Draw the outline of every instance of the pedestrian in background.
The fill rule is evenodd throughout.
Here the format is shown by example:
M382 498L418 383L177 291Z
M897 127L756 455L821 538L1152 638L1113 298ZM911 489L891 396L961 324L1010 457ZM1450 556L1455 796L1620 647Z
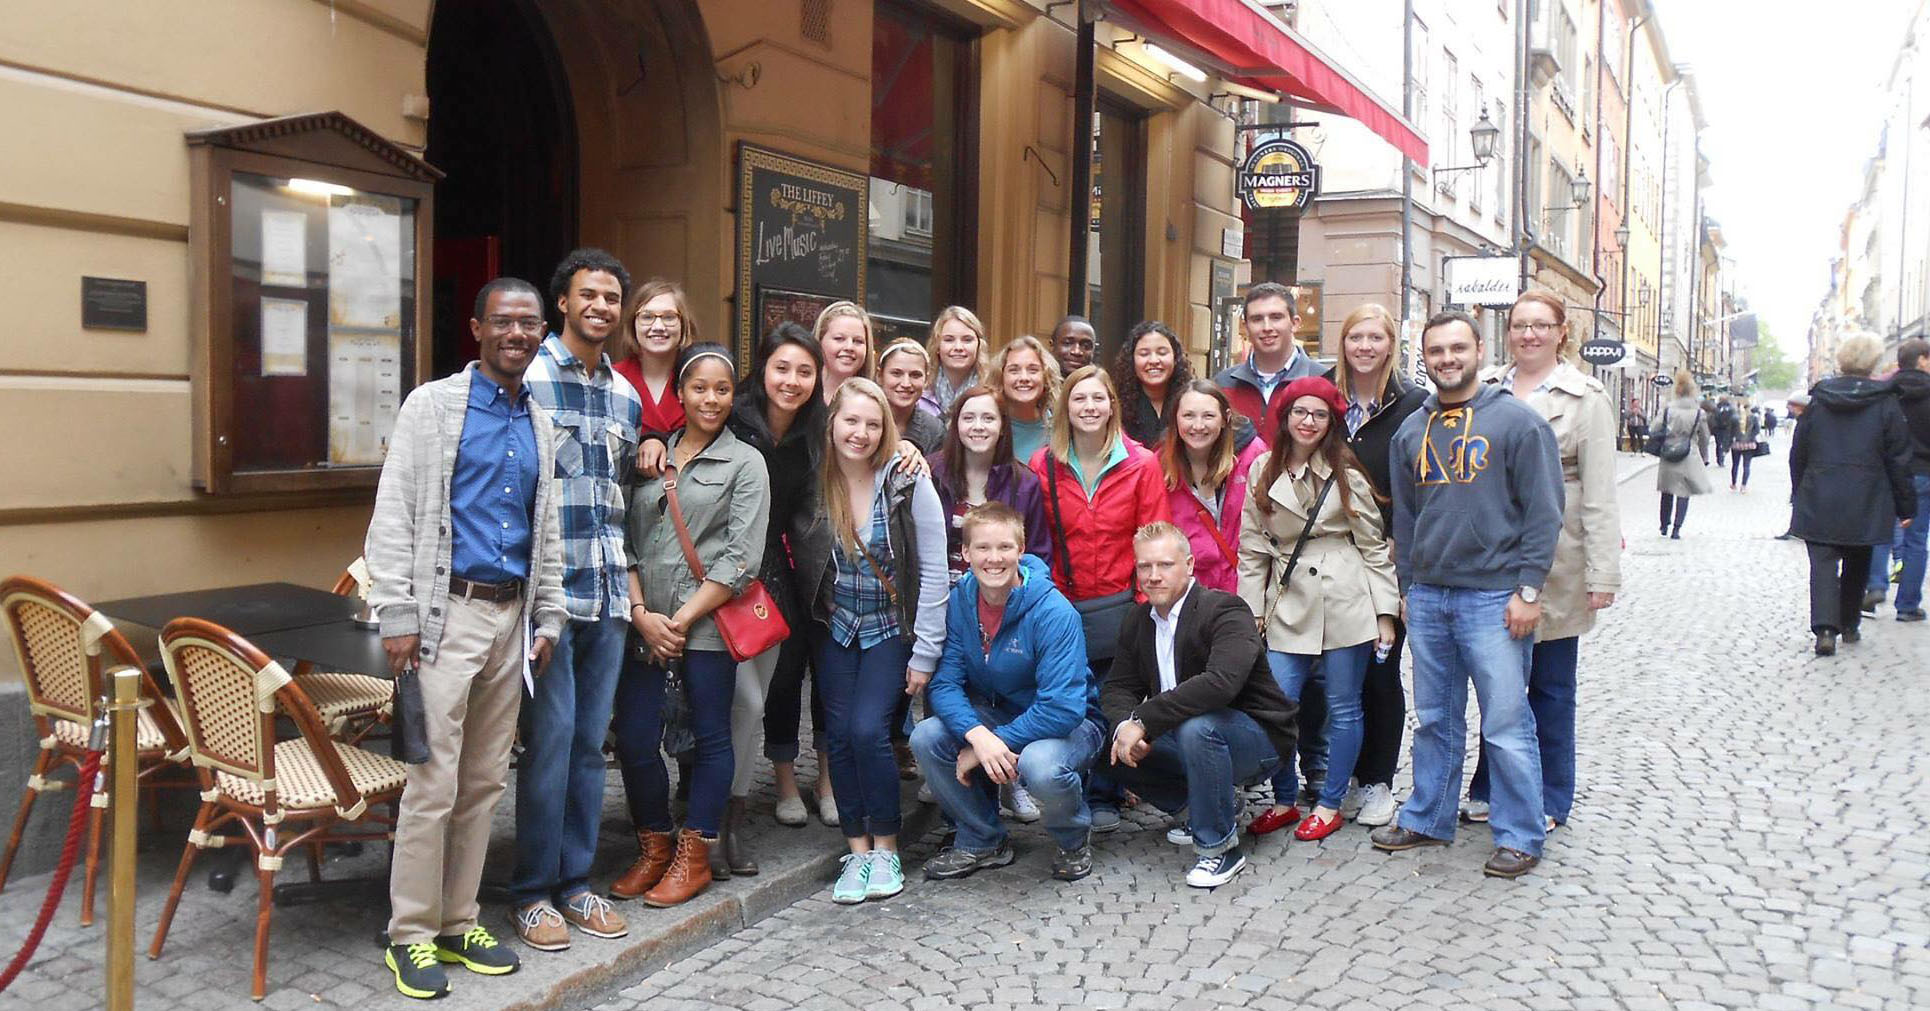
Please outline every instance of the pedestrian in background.
M1402 423L1425 402L1427 390L1410 384L1401 376L1396 354L1398 327L1391 313L1382 305L1367 302L1348 314L1342 324L1341 362L1327 373L1347 405L1343 415L1350 448L1373 483L1384 531L1392 526L1390 442ZM1391 787L1400 754L1406 714L1405 693L1400 670L1406 634L1405 621L1396 616L1394 644L1383 658L1377 650L1369 664L1362 690L1363 741L1354 772L1359 794L1353 820L1369 828L1387 825L1396 813ZM1302 700L1300 733L1303 762L1309 742L1324 756L1324 700L1312 697Z
M1893 553L1902 564L1896 582L1895 613L1898 621L1914 622L1925 620L1922 598L1926 566L1926 535L1930 533L1930 342L1917 338L1900 343L1897 350L1898 371L1889 381L1897 392L1911 438L1910 470L1917 501L1917 512L1911 523L1900 526L1893 545L1876 545L1872 551L1870 590L1887 592Z
M1737 437L1732 447L1730 491L1746 493L1753 457L1763 454L1758 451L1764 438L1760 416L1749 403L1745 397L1739 400Z
M1869 575L1871 546L1889 541L1896 521L1911 522L1917 514L1916 493L1910 470L1912 448L1909 429L1893 387L1870 377L1884 352L1880 338L1860 333L1839 343L1836 355L1838 375L1824 379L1810 389L1810 406L1798 423L1789 454L1794 500L1793 533L1806 542L1810 563L1810 622L1816 655L1834 655L1838 640L1852 644L1860 639L1860 603Z
M1636 397L1631 396L1625 414L1628 437L1628 451L1640 452L1645 444L1649 423L1644 410Z
M904 886L897 838L902 823L898 769L891 744L891 730L900 699L921 692L936 666L943 644L946 596L944 516L928 475L893 453L898 437L885 394L869 379L848 378L831 400L815 508L800 513L791 533L801 599L808 601L819 691L825 718L824 736L841 829L849 848L832 891L834 903L853 904L897 894Z
M1710 409L1710 426L1716 449L1716 463L1719 468L1725 465L1731 448L1738 435L1738 414L1734 402L1727 396L1718 398Z
M1551 827L1568 821L1576 788L1576 702L1580 636L1593 629L1597 611L1613 604L1620 587L1619 562L1621 543L1614 454L1615 432L1612 403L1603 385L1568 361L1573 349L1562 299L1542 289L1524 292L1510 311L1507 335L1513 362L1488 378L1540 413L1555 434L1562 471L1564 509L1562 530L1541 597L1542 615L1536 627L1528 685L1542 767L1544 815ZM1487 820L1490 790L1487 750L1484 746L1471 778L1464 814L1472 821Z
M1810 403L1807 393L1795 393L1786 400L1786 413L1792 432ZM1793 525L1794 490L1792 487L1791 496L1792 513L1791 522L1781 534L1777 535L1777 540L1795 540L1796 536L1789 527Z
M641 896L648 905L667 908L688 901L711 884L711 848L744 823L743 802L730 796L734 767L731 714L740 671L710 614L749 586L761 566L770 508L769 472L760 452L737 439L728 426L736 389L735 365L723 345L698 342L681 353L675 380L687 423L669 438L664 473L633 486L627 511L631 634L614 707L617 748L640 857L611 888L618 898ZM662 753L665 688L673 666L679 670L694 743L688 806L683 829L672 836L668 776Z
M933 368L928 387L918 404L940 422L941 429L958 397L963 391L986 381L991 355L985 327L971 310L961 306L947 306L934 317L926 350Z
M1265 636L1269 669L1289 699L1300 700L1314 665L1321 667L1328 718L1328 754L1316 806L1303 822L1294 803L1299 785L1288 754L1273 777L1274 803L1249 829L1257 836L1298 824L1295 837L1307 841L1325 838L1342 825L1341 809L1362 741L1361 689L1374 651L1392 652L1399 605L1397 585L1372 481L1348 448L1343 418L1346 406L1337 389L1325 378L1309 377L1289 382L1272 448L1256 461L1254 488L1243 515L1239 553L1238 593L1259 620Z
M1679 540L1691 497L1710 493L1714 489L1707 474L1710 446L1710 421L1697 402L1698 387L1687 370L1677 370L1673 382L1676 395L1652 424L1660 428L1663 440L1688 440L1692 451L1678 461L1660 460L1657 466L1657 488L1660 495L1660 527L1662 535Z

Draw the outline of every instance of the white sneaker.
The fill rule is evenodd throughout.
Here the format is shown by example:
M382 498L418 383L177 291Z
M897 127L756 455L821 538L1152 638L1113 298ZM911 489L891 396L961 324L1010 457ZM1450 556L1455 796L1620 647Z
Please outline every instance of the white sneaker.
M916 797L917 801L922 804L931 804L935 803L935 795L930 786L928 781L921 781Z
M1356 816L1362 804L1363 796L1363 788L1355 781L1350 781L1349 788L1343 799L1339 812L1342 816L1351 820L1357 820Z
M1191 846L1193 842L1193 836L1190 824L1182 822L1176 824L1168 830L1165 837L1168 842L1177 846Z
M1470 799L1464 802L1460 811L1460 817L1462 821L1470 823L1487 823L1490 818L1490 803L1485 801L1478 801Z
M1217 855L1198 857L1195 866L1186 874L1185 883L1189 886L1199 888L1212 888L1226 883L1243 870L1247 862L1239 846Z
M1370 827L1378 827L1390 824L1395 814L1396 806L1390 787L1384 784L1372 784L1360 790L1360 800L1358 809L1353 819L1357 824Z
M1019 783L1015 782L1000 788L1000 814L1023 823L1033 823L1041 820L1042 814L1034 799Z

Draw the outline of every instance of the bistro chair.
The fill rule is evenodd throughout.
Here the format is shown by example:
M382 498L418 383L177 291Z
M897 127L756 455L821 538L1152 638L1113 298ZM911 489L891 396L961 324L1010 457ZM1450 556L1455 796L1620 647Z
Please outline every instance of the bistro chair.
M320 854L324 843L393 840L394 810L405 784L404 764L334 739L300 685L282 667L249 642L225 628L200 619L181 618L168 623L161 636L163 657L178 694L192 761L201 782L201 803L149 951L149 958L158 958L197 854L202 849L245 844L254 854L260 891L255 938L252 995L258 1001L265 995L266 960L276 874L288 852L305 850L311 879L320 881ZM292 720L300 735L277 743L274 725L277 711Z
M0 889L4 887L32 809L40 793L65 789L67 783L48 778L51 771L70 766L78 772L88 748L91 729L107 698L112 672L129 666L142 671L142 698L150 704L137 711L137 778L142 791L196 786L186 765L187 741L165 699L136 652L105 615L54 586L34 578L17 575L0 582L0 606L27 687L29 704L39 737L39 746L0 866ZM90 826L80 923L92 925L103 819L109 807L109 767L104 755L91 799ZM138 809L138 798L120 812L132 822Z
M392 712L393 681L358 673L334 671L316 671L312 663L301 661L291 672L333 735L353 743L359 742L377 726L388 721ZM344 572L332 589L334 594L366 601L368 580L365 562L358 557Z

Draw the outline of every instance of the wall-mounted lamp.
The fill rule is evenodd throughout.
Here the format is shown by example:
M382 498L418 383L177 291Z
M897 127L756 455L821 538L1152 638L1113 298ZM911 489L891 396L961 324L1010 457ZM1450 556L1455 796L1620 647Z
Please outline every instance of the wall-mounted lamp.
M1487 110L1483 109L1477 122L1470 130L1471 147L1475 163L1468 165L1433 169L1431 178L1437 182L1444 175L1482 168L1492 160L1500 130L1490 119Z

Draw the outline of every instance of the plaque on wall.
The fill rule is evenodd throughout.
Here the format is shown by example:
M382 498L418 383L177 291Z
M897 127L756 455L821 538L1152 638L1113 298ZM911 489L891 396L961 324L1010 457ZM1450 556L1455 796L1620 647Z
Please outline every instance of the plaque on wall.
M810 305L823 306L842 299L864 304L865 265L868 236L868 182L864 176L740 142L738 150L736 273L736 348L740 361L749 362L752 345L775 321L794 319ZM809 328L816 312L800 322Z
M84 328L121 330L143 332L147 329L147 294L145 281L137 280L82 276L82 324Z

